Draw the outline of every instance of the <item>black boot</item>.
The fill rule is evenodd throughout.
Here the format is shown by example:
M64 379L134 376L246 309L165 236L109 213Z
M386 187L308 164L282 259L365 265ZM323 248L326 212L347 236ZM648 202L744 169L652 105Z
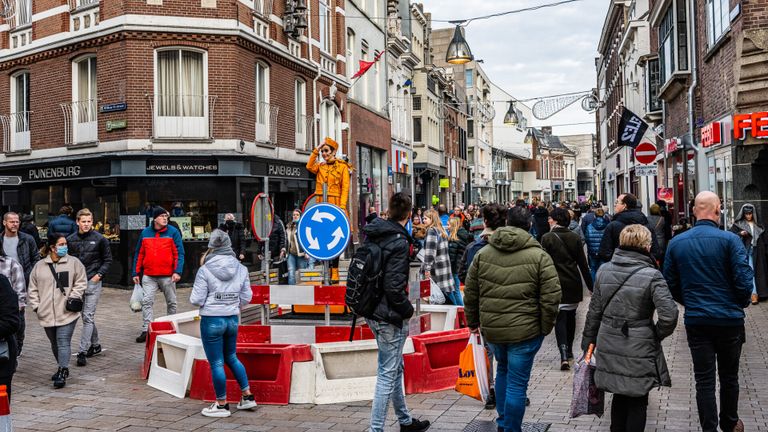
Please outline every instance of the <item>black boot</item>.
M574 357L572 345L568 345L567 350L567 360L570 361L574 361Z
M567 356L567 345L564 344L559 346L559 350L561 358L561 371L566 371L570 370L570 364L568 363Z
M491 388L490 391L488 399L486 401L484 409L489 410L495 409L496 405L496 401L495 392L494 388Z
M63 388L66 384L66 379L69 374L68 368L64 368L60 367L57 372L54 376L54 388L58 389Z

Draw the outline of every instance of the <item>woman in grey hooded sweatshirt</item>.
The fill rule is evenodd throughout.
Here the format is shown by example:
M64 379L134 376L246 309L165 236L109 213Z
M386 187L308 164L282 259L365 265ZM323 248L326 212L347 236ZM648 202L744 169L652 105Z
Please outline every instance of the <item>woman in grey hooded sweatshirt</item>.
M755 206L750 203L746 203L741 208L733 224L730 229L730 231L740 236L747 251L750 267L752 267L755 273L755 277L753 280L753 290L751 298L752 304L758 304L759 300L759 292L758 285L762 285L764 278L764 266L762 249L764 250L762 235L764 231L763 225L758 221L758 217Z
M202 415L210 417L227 417L231 415L227 401L226 386L225 363L236 378L242 392L242 396L237 406L238 409L251 409L257 405L250 390L245 368L236 356L236 347L240 308L249 303L252 297L248 271L237 259L228 234L216 228L211 234L207 250L202 259L203 263L196 276L190 299L191 303L200 307L200 325L202 344L211 369L212 379L217 401L202 410Z

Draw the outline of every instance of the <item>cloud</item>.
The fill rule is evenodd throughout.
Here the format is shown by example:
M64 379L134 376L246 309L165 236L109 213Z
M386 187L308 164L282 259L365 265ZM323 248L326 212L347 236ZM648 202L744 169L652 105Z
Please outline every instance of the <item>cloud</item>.
M596 84L594 59L608 5L605 0L583 0L574 3L527 12L471 22L466 29L467 39L476 58L484 60L483 68L493 82L517 98L531 98L592 89ZM549 3L553 0L421 0L426 11L432 13L433 20L455 20ZM577 104L544 121L536 121L536 125L589 122L594 123L594 115L581 110ZM595 127L591 124L554 129L556 133L572 132L595 133ZM433 28L449 27L449 23L433 22Z

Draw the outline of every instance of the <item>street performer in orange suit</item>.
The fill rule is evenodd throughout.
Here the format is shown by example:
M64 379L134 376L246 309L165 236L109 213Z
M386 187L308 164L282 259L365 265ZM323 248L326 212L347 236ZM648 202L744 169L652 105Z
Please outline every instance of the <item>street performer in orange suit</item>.
M326 137L323 143L313 150L306 167L308 171L316 175L316 188L315 193L317 198L317 202L323 202L323 184L327 184L327 202L335 205L339 207L349 215L347 207L349 193L350 173L351 167L346 161L335 158L338 147L338 143L330 138ZM331 262L331 283L336 284L339 282L338 258ZM323 161L318 161L318 155L322 155Z

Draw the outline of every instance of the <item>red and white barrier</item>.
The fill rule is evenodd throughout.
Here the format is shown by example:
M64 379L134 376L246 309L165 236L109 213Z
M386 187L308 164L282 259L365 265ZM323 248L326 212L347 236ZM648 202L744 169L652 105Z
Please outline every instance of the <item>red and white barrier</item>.
M349 341L350 326L326 326L286 325L243 325L239 327L238 344L251 343L294 344L307 344ZM355 326L353 340L361 340L372 339L373 335L367 326Z
M252 285L253 297L250 304L269 304L309 306L328 305L345 306L345 299L346 287L342 286L327 286L317 285L313 286L301 285Z

